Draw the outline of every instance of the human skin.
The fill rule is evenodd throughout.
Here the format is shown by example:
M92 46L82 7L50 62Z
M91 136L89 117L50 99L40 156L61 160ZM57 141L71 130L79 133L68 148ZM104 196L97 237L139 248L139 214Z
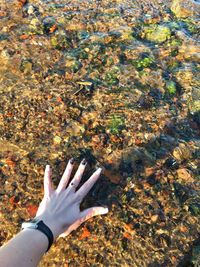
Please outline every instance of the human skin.
M52 185L51 174L51 170L49 165L46 165L44 177L44 195L36 214L35 218L40 219L50 228L53 234L55 243L57 238L64 237L70 234L74 230L75 230L85 221L94 216L108 213L108 208L100 207L93 207L80 211L80 204L98 179L99 179L102 169L98 168L82 186L76 191L77 188L81 180L82 176L87 164L83 164L84 158L76 171L75 175L69 185L70 176L73 169L73 164L69 161L57 188L54 190ZM0 248L0 266L9 267L34 267L38 265L48 246L48 240L45 234L35 229L24 229Z

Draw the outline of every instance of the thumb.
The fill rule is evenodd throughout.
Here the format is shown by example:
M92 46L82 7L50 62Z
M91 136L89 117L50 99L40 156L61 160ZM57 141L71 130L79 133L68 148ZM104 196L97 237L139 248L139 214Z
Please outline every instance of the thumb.
M81 212L80 213L80 217L81 223L87 220L92 217L96 216L97 215L102 215L108 213L109 209L108 211L108 208L100 207L94 207L86 209Z
M80 217L63 233L59 236L59 238L68 236L72 231L77 229L81 224L92 217L93 217L97 215L102 215L108 213L108 208L100 207L91 207L93 208L89 208L81 212L80 213Z

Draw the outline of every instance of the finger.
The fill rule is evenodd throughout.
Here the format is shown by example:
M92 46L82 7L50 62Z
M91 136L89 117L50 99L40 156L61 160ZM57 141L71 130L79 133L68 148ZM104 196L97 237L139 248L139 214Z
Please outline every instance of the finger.
M51 194L53 190L52 186L51 177L51 172L50 165L46 165L44 176L44 193L45 197L49 197Z
M71 159L72 160L71 158L68 162L67 166L60 181L58 186L56 190L57 192L58 193L64 190L65 190L66 187L69 181L71 173L73 169L73 163L71 163Z
M109 208L99 207L94 207L86 209L81 212L80 213L81 219L81 223L82 223L87 220L94 216L99 215L107 214L109 210L107 209Z
M81 218L79 219L69 227L68 227L66 231L64 231L60 236L59 234L59 238L68 236L72 231L77 229L82 223L91 218L97 215L102 215L108 213L108 208L100 207L91 207L93 208L89 208L81 212L80 213Z
M100 174L102 170L101 168L98 168L92 175L81 187L77 192L76 190L76 197L81 200L85 197L90 190L94 184L98 179L100 176Z
M78 186L81 180L83 174L86 167L87 163L85 159L83 159L80 164L78 169L74 177L70 183L69 187L68 188L69 191L71 191L71 190L75 192L75 190Z

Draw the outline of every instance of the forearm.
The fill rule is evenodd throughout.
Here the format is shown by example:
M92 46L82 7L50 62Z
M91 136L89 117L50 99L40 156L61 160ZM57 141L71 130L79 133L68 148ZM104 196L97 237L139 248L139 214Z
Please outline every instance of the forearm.
M48 241L47 237L43 233L38 230L32 229L23 229L25 230L19 232L16 236L9 240L7 244L3 245L0 249L0 266L9 267L34 267L38 265L42 257L46 251L48 246Z

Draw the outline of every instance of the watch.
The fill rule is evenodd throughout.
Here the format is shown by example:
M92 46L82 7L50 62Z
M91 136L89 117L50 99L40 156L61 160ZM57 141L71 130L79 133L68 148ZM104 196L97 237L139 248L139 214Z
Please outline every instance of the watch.
M24 228L36 229L44 233L47 237L49 241L49 244L47 249L45 253L48 251L53 243L54 238L53 235L52 231L50 229L43 221L36 218L33 219L28 221L23 222L21 228L21 230L26 229Z

